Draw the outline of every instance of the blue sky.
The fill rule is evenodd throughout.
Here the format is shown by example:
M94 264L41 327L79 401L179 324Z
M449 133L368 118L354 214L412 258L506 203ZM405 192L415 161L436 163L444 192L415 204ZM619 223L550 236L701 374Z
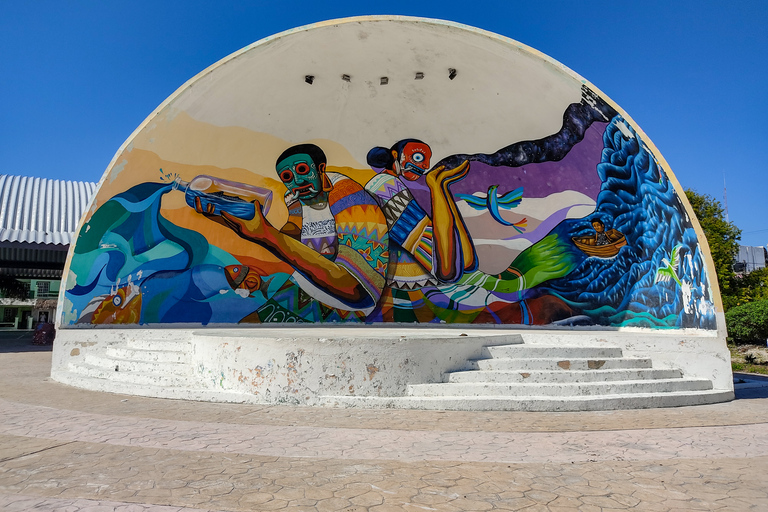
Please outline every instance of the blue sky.
M322 20L368 14L397 14L447 19L503 34L548 54L594 83L633 117L664 155L683 187L723 199L723 177L726 176L730 219L743 231L742 244L761 245L768 243L768 98L768 4L765 0L604 2L600 1L392 1L388 2L224 1L2 1L0 8L0 173L67 179L98 181L119 146L157 105L197 72L258 39L290 28Z

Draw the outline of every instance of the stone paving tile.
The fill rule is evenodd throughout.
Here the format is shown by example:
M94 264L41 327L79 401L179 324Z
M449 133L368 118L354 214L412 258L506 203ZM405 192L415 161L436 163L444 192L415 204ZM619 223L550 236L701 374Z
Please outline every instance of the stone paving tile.
M31 503L48 503L41 509L78 511L98 506L102 510L130 510L127 505L156 506L229 511L250 510L532 510L541 507L587 510L673 510L761 510L755 507L768 503L762 477L768 469L768 456L749 459L683 459L664 461L609 461L566 464L507 464L474 462L460 463L439 461L347 460L304 458L264 458L251 455L154 449L77 442L0 464L0 510L11 509L13 503L29 499ZM616 483L614 475L630 475ZM77 500L92 500L78 506Z
M192 451L229 452L273 456L415 461L430 460L507 462L579 462L605 460L638 460L684 458L754 457L768 455L768 428L764 425L755 425L641 430L570 432L449 432L313 427L285 427L270 425L221 424L148 418L129 418L56 409L11 402L0 399L0 434L64 441L78 441Z
M59 511L76 512L196 512L217 512L210 509L196 509L173 506L161 506L148 504L128 503L119 502L81 499L65 499L45 498L17 495L5 495L0 492L0 510L7 512L26 512L32 510L43 512L55 512Z
M652 410L578 413L466 413L431 411L376 411L195 403L86 392L44 380L50 364L50 353L0 353L0 510L167 512L283 510L358 511L574 510L587 511L636 510L768 510L768 493L762 481L768 467L768 400L760 398L710 406Z
M56 447L68 443L55 440L43 439L28 437L27 438L13 437L0 435L0 462L16 458L28 454ZM8 441L13 438L13 442Z

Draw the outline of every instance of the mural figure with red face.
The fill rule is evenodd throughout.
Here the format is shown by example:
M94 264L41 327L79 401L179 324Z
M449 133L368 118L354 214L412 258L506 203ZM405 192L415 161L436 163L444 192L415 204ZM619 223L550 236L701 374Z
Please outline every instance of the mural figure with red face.
M393 288L412 289L434 284L455 282L466 272L477 269L477 256L471 239L450 191L450 185L464 178L469 170L469 163L465 162L450 169L440 166L430 171L431 149L425 142L415 139L403 139L390 148L376 147L368 152L367 161L370 167L382 170L366 184L366 190L375 197L386 217L390 241L390 257L388 281ZM416 201L407 184L423 177L431 192L431 217Z

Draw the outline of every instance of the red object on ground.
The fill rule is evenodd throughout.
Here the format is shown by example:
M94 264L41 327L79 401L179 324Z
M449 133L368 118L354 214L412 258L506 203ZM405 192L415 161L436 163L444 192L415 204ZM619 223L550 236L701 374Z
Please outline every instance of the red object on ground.
M55 337L55 329L54 324L50 323L40 323L36 328L33 337L33 344L44 345L52 343Z

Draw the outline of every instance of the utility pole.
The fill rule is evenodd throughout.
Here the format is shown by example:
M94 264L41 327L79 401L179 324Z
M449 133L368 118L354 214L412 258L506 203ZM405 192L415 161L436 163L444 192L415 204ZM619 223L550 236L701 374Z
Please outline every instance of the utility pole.
M728 206L727 199L727 192L725 176L725 172L723 170L724 191L724 203L726 219L726 222L729 222Z

